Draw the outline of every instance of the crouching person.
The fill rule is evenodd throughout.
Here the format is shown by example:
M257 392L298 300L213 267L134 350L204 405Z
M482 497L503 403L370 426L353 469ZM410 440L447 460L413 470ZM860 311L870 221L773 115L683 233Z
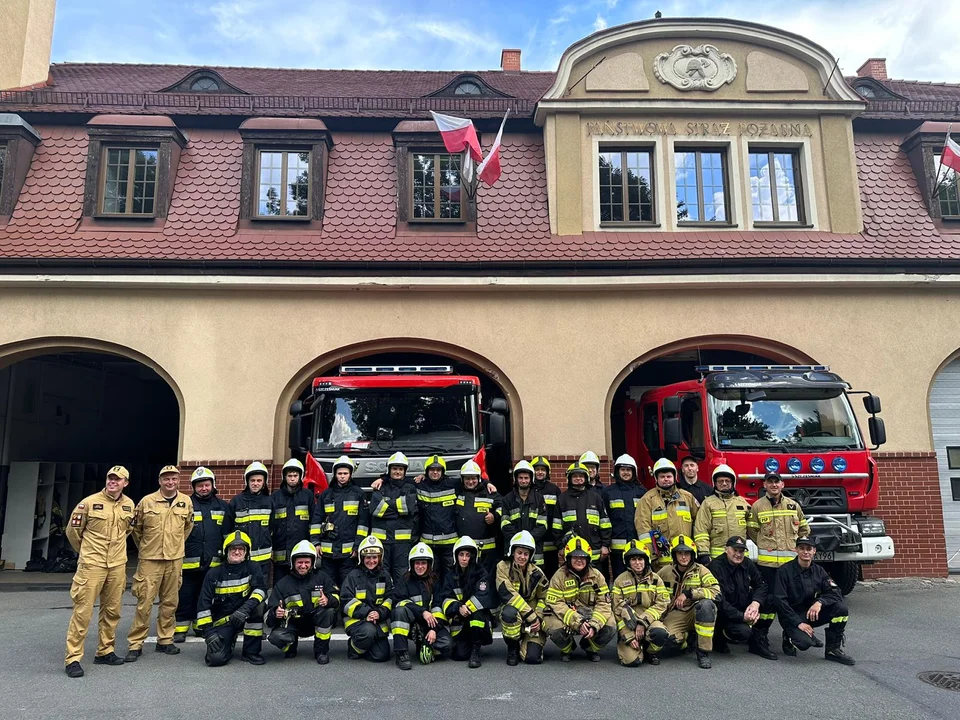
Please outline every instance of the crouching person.
M225 561L222 565L210 569L205 578L199 600L196 627L203 632L206 645L205 663L212 667L226 665L232 657L236 638L242 631L244 637L241 659L254 665L262 665L266 662L261 653L263 632L263 609L266 596L266 584L259 565L250 560L251 542L244 532L232 532L224 539L223 550Z
M427 544L420 542L412 548L409 554L409 569L395 589L391 625L396 665L402 670L410 670L412 666L409 651L410 638L413 638L417 655L422 664L429 664L437 657L449 653L453 644L452 637L441 621L442 615L439 605L439 578L434 569L434 552Z
M388 639L390 617L393 606L393 582L390 573L383 566L384 549L379 539L373 536L366 536L359 546L360 565L349 573L341 590L341 599L348 641L348 659L358 659L362 656L375 662L389 661L390 651Z
M699 667L703 669L712 668L709 654L712 650L720 590L719 583L706 567L696 562L696 546L688 536L678 535L671 543L671 553L672 563L659 572L669 592L670 604L663 620L669 636L667 645L674 649L685 649L692 640L695 646ZM661 648L650 643L649 650L654 657Z
M318 664L325 665L329 663L330 638L340 604L339 591L331 577L317 565L318 558L316 549L310 541L302 540L293 547L290 560L291 572L279 580L272 590L267 606L266 622L271 631L268 637L269 642L283 651L285 658L296 657L300 637L314 637L314 657Z
M507 665L516 666L522 658L526 664L538 664L542 662L542 653L546 638L543 622L548 581L542 570L534 562L537 545L533 535L525 530L513 535L509 547L509 557L497 564L496 581L497 591L502 602L501 619L503 637L507 647Z
M554 575L549 584L546 599L545 629L549 637L561 649L561 662L571 662L577 640L591 662L600 662L599 650L610 642L616 634L616 627L613 616L609 589L603 574L591 565L592 550L588 542L579 536L573 535L566 542L561 550L563 554L563 564Z
M668 607L670 595L661 577L652 570L649 557L638 540L629 540L623 553L623 564L627 569L615 579L612 590L612 605L618 632L617 650L620 663L626 667L636 667L642 664L645 646L663 647L668 639L668 633L661 620ZM650 664L659 664L659 659L652 653L649 657Z
M449 625L454 644L452 655L454 660L461 661L469 659L468 666L473 669L481 667L481 647L492 644L492 613L499 605L493 583L483 566L478 563L479 549L477 543L468 535L457 540L453 550L456 563L454 570L445 577L442 592L442 617Z

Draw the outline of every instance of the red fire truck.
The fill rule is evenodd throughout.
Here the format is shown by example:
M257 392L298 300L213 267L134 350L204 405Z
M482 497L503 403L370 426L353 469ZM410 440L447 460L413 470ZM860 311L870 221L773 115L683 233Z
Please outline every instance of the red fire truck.
M778 471L785 480L785 493L800 502L819 541L817 557L845 593L853 589L860 565L894 557L894 547L882 520L868 514L877 508L879 497L878 467L870 453L886 441L879 397L869 393L852 391L848 383L824 365L711 365L695 367L701 378L651 389L626 402L627 449L638 460L645 485L654 486L650 468L660 456L676 460L690 454L699 461L703 480L722 462L732 467L737 474L736 489L751 503L763 493L763 475ZM862 395L872 448L866 447L850 403L851 395Z
M496 397L484 409L479 377L453 374L452 365L355 365L340 367L338 375L313 378L308 396L291 404L290 412L289 443L292 452L302 457L309 451L329 476L336 457L347 454L359 464L354 478L364 488L386 472L386 460L393 452L400 451L409 457L408 475L422 474L425 458L438 453L445 458L448 474L458 478L461 465L475 456L481 448L501 445L506 442L506 400Z

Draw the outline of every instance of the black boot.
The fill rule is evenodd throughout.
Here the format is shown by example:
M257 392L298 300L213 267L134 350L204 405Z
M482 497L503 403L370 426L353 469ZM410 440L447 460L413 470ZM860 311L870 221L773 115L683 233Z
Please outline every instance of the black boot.
M770 649L768 635L766 630L761 631L754 629L751 636L748 647L748 652L769 660L778 660L778 656Z
M481 647L479 643L474 643L469 659L468 664L468 668L477 668L481 667Z
M655 665L653 666L659 665L661 661L657 653L648 652L646 660L649 665Z
M844 635L841 633L831 633L828 629L826 637L825 659L831 661L850 666L855 665L855 660L841 649L844 644Z
M532 642L528 642L525 663L529 665L537 665L543 663L542 646Z
M515 640L506 640L507 650L507 657L506 662L508 666L517 666L519 663L519 642Z
M782 633L782 650L785 655L792 657L797 657L797 649L785 631Z
M266 662L265 658L259 653L243 653L241 656L241 660L250 664L257 666L264 665Z
M600 657L599 653L592 649L585 637L584 637L580 642L580 646L586 654L589 661L594 662L600 662Z
M84 672L79 662L75 661L65 666L65 672L69 678L76 678L83 677Z
M712 664L708 653L697 648L696 651L696 655L699 667L702 669L710 669L712 666Z
M175 632L173 638L174 644L181 644L185 642L186 638L186 632Z
M713 652L720 654L730 654L730 649L727 640L723 635L721 630L714 638Z
M399 651L395 653L395 661L398 668L402 670L409 670L412 668L412 664L409 653L408 651Z

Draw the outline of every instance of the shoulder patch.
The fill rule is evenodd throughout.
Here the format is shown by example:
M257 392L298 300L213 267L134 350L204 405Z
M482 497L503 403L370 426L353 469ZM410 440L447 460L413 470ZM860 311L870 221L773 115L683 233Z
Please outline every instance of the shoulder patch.
M71 518L71 527L80 527L82 524L82 518L83 520L82 514L74 513Z
M176 503L176 507L185 507L185 502L181 501Z
M85 507L84 503L80 503L76 506L78 510L82 510L86 508Z
M482 592L486 591L487 589L487 581L480 581L478 584L478 589Z
M127 505L123 506L123 508L124 511L132 512L134 510L133 506L126 506Z
M93 510L102 510L105 506L101 503L95 503L91 506Z

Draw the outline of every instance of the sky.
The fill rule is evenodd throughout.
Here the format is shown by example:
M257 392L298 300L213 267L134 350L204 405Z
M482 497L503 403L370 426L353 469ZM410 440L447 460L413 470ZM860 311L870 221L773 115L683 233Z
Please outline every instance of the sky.
M52 55L52 61L150 63L278 67L477 70L498 69L502 48L521 48L523 69L554 71L565 48L586 35L608 27L653 17L658 9L667 17L711 16L745 19L779 27L814 40L840 59L840 69L850 76L868 57L886 57L890 77L935 81L960 82L960 50L951 21L959 15L960 0L804 0L782 1L724 0L581 0L577 2L538 0L483 0L438 2L431 0L213 0L58 0Z

